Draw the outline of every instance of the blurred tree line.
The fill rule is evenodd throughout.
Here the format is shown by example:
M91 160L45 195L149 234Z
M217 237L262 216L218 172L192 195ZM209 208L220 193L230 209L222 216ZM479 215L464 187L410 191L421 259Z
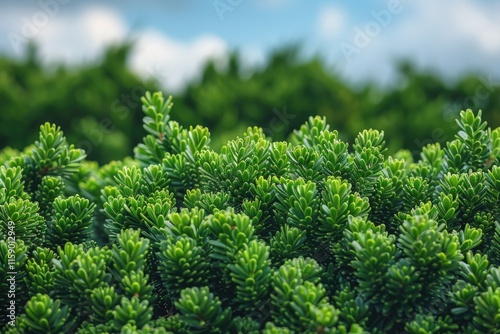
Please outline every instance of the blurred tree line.
M249 126L258 125L275 140L283 140L312 115L326 116L333 129L337 129L344 140L352 141L358 132L366 128L384 130L391 153L402 147L416 152L429 142L444 142L451 139L456 129L455 119L462 109L471 108L475 111L482 108L484 118L492 128L500 126L500 82L489 75L470 74L451 82L429 72L419 71L407 61L398 64L398 78L395 85L383 88L371 82L356 86L348 83L332 71L320 57L306 58L300 56L297 47L286 47L271 53L264 65L253 68L245 68L240 56L235 52L230 55L227 65L222 67L210 61L206 64L199 79L192 82L179 94L175 94L172 118L185 126L200 124L209 128L212 136L212 147L218 147L228 139L240 134ZM0 148L7 146L20 149L36 140L39 126L46 121L59 124L71 143L86 150L89 158L103 163L132 154L133 147L142 140L145 132L140 125L143 116L139 99L146 90L159 90L160 86L154 78L142 79L127 68L127 58L132 46L127 44L110 48L100 60L77 68L57 67L45 68L41 65L34 47L30 47L26 58L21 60L0 57Z

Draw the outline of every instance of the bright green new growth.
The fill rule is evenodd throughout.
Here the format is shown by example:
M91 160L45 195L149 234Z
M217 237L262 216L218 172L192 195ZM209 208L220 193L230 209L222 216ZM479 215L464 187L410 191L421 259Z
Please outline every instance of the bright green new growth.
M401 332L416 333L494 333L500 325L500 129L488 129L479 112L461 111L457 137L446 145L430 144L423 148L418 162L403 151L387 158L384 133L373 129L361 131L351 149L327 123L326 118L312 117L295 132L290 142L271 142L258 127L251 128L216 152L211 149L208 129L198 126L185 129L170 119L171 98L165 99L161 93L148 94L142 99L146 137L135 149L135 157L101 166L84 160L84 152L67 144L60 129L47 123L41 127L39 141L18 156L7 150L0 153L0 295L2 333L365 333ZM16 318L10 322L8 315L9 300L15 300ZM8 279L16 281L13 291Z

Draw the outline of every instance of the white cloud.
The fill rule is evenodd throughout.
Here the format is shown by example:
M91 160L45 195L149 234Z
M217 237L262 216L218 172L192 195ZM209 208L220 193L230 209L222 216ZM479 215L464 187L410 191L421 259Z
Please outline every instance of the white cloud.
M107 7L94 6L87 7L81 12L64 15L55 16L48 25L35 36L35 40L40 47L40 53L44 61L50 62L62 60L67 63L75 63L94 58L101 54L102 50L108 45L121 42L127 37L127 27L120 15L115 11Z
M476 46L488 53L495 53L498 55L500 52L500 5L496 3L491 5L493 8L488 7L483 7L471 1L461 1L457 3L453 3L455 9L451 12L452 16L450 18L457 30L457 34L461 34L468 37L475 42Z
M208 59L220 59L227 53L227 46L220 38L210 35L201 36L194 40L189 42L181 42L170 38L156 31L145 31L139 35L131 60L131 66L137 72L147 77L156 76L163 83L165 87L173 92L177 91L187 82L198 76L203 65Z
M500 53L500 4L496 3L480 2L469 0L447 0L437 1L426 0L414 3L415 14L406 21L403 21L401 27L405 33L412 32L412 37L422 44L426 43L445 48L453 47L454 48L463 47L487 54L496 53ZM408 6L408 9L413 9Z
M345 12L341 9L332 5L328 5L321 8L317 20L317 28L319 33L321 37L329 38L334 37L340 34L344 26L346 17Z
M94 5L88 5L79 11L67 12L63 15L59 13L50 16L46 23L36 29L32 36L25 36L32 38L39 47L39 54L43 63L50 63L63 62L67 64L78 64L82 62L91 61L100 56L105 48L110 45L123 42L130 37L129 28L120 13L109 7ZM133 35L136 44L131 54L130 65L138 74L150 79L154 76L169 90L173 92L177 91L196 76L200 71L204 63L210 58L220 58L225 55L228 48L223 40L216 36L210 35L203 35L191 41L177 41L155 30L147 30ZM25 15L29 10L25 9L10 12L15 14L0 22L0 32L15 32L24 39L22 22L25 18L30 19L33 14ZM6 46L5 50L16 51L12 46ZM42 8L37 8L30 13L42 12Z
M500 75L500 69L497 65L500 58L500 4L492 2L479 2L471 0L444 0L438 1L428 0L412 1L408 0L403 2L401 12L393 15L388 26L380 26L380 32L369 38L369 43L365 46L359 48L359 53L351 55L350 60L341 64L342 71L345 76L356 81L364 80L368 77L387 82L394 76L393 60L398 59L411 59L420 67L434 70L450 77L455 77L468 71L477 70L491 74ZM353 29L339 44L343 42L356 46L354 42L356 36ZM373 18L357 25L360 30L366 32L367 25L377 21ZM336 59L344 58L338 47L335 53Z

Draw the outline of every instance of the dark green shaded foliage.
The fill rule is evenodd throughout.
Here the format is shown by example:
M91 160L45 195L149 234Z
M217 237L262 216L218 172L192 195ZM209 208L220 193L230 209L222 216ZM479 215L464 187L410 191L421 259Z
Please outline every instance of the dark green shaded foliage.
M10 59L0 55L0 68L3 75L0 81L0 99L2 103L2 110L0 114L0 147L9 146L20 149L32 144L37 138L39 125L46 122L55 123L64 128L69 141L79 148L84 149L91 160L98 161L103 164L115 159L121 159L132 154L132 149L144 135L140 128L142 118L140 98L146 91L160 89L157 80L150 75L145 79L132 72L127 65L132 45L128 43L123 45L108 48L101 58L81 66L71 68L63 64L45 65L35 48L25 59Z
M258 125L266 135L282 141L307 121L310 114L317 114L329 121L346 142L352 144L360 131L371 128L385 131L391 155L401 148L409 149L414 158L418 159L422 147L437 142L446 149L446 142L452 140L458 128L454 121L461 109L481 109L486 111L482 116L494 128L500 126L500 89L497 78L486 74L472 74L459 76L453 81L407 62L395 63L396 83L382 88L376 81L353 85L320 56L305 56L297 47L280 47L268 55L261 65L249 66L242 55L235 52L228 55L227 66L218 66L216 61L205 63L199 76L178 93L174 101L176 105L171 115L178 123L170 128L174 139L180 128L188 129L193 125L200 124L211 129L213 147L218 149L250 126ZM89 159L103 164L132 155L133 149L145 135L140 125L143 118L141 98L147 90L156 90L160 88L158 81L169 75L160 68L155 68L153 73L143 73L139 76L131 71L127 64L133 45L127 44L107 49L100 59L75 68L60 65L46 66L36 52L30 52L23 60L0 57L0 99L2 106L0 117L0 146L10 146L19 150L33 143L36 138L38 126L46 121L57 124L64 128L69 141L87 152ZM480 142L475 142L481 133L474 132L469 142L479 153L484 151ZM145 145L157 149L154 136L147 139ZM161 151L153 151L152 159L158 159ZM173 143L166 143L170 152ZM160 122L169 123L161 117Z

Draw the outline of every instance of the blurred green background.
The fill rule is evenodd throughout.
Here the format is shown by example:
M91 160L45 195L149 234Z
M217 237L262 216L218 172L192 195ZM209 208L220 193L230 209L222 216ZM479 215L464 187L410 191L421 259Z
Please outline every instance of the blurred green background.
M173 96L174 106L170 117L187 127L200 124L209 128L212 138L212 147L217 149L228 139L240 134L249 126L258 125L275 140L284 140L312 115L324 115L333 129L337 129L344 140L351 142L358 132L366 128L384 130L390 154L400 148L409 149L416 155L421 147L431 142L444 142L453 138L456 128L455 119L462 109L483 110L483 116L491 128L500 127L500 86L487 76L472 73L451 81L434 73L419 71L409 62L397 63L398 77L394 85L385 87L369 82L355 85L347 83L319 57L303 57L296 46L288 46L268 54L263 65L243 68L243 59L236 51L229 55L227 65L222 67L210 62L205 65L199 80L192 81L180 92ZM133 155L133 149L145 135L142 125L142 113L139 98L147 91L161 90L160 84L154 79L143 80L126 66L132 44L109 47L102 58L78 67L66 67L62 65L42 66L35 47L31 46L23 59L0 57L0 148L7 146L20 150L37 139L39 126L47 121L60 125L71 143L86 150L89 158L102 164Z

